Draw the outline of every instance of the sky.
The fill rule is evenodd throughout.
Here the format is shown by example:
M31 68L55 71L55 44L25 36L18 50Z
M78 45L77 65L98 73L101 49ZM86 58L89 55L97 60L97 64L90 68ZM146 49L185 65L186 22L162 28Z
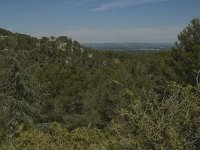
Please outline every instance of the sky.
M184 29L194 17L200 17L200 0L0 0L0 27L14 32L18 32L27 34L38 37L47 36L68 36L82 43L131 43L129 42L138 43L174 43L177 39L178 33Z

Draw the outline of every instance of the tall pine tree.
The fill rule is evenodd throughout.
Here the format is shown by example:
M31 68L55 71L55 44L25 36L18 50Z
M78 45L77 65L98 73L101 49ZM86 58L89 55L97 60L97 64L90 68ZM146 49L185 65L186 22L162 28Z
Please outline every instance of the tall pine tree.
M6 78L4 82L4 85L1 90L4 94L3 98L5 103L6 111L1 121L1 135L4 137L11 137L15 136L18 132L18 127L23 124L23 127L27 127L33 125L34 121L40 116L40 106L41 98L40 89L39 87L26 72L20 65L18 54L16 54L11 60L11 64L9 68L7 69L6 74Z

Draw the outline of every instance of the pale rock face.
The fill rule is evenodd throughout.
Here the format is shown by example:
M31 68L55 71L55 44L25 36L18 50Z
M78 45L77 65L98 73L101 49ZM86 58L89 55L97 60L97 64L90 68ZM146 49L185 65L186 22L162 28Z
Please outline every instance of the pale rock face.
M75 52L74 51L73 45L70 50L71 50L71 53Z
M3 40L7 38L9 36L0 36L0 39Z
M68 64L71 62L68 60L66 60L65 63Z
M120 61L120 60L115 58L113 58L113 60L116 64L121 62Z
M64 51L65 50L66 50L67 43L59 43L58 48L59 49Z
M84 49L82 48L80 48L81 52L81 54L84 53Z
M38 43L40 42L36 43L36 47L40 47L40 43Z
M93 54L89 54L88 57L91 58L93 57Z
M66 57L65 64L69 64L71 61L71 57L68 57L67 59Z

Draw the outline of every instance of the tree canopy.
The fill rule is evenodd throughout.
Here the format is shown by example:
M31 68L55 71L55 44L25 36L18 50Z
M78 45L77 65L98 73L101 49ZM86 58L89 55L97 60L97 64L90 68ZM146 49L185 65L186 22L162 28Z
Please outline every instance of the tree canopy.
M113 51L99 51L84 47L79 43L66 36L52 37L43 37L40 39L23 34L14 33L0 28L0 132L0 149L103 149L196 149L200 149L200 83L199 79L200 71L200 22L198 18L194 18L191 22L178 36L178 41L174 49L166 51L125 52Z

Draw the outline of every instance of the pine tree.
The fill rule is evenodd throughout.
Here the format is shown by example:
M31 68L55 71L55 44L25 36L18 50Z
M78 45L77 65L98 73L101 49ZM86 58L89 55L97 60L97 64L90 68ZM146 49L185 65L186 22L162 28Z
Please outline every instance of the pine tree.
M39 115L40 117L39 105L40 107L40 101L41 97L39 93L39 87L23 69L20 65L20 63L17 58L17 54L11 61L12 61L10 68L8 70L7 68L6 79L2 92L3 90L4 96L4 100L6 103L7 110L4 116L1 121L1 132L4 137L12 137L16 135L18 131L17 127L23 124L24 127L32 126L34 122Z
M178 36L178 42L176 43L176 47L172 52L173 59L174 61L173 65L175 69L180 76L180 77L184 82L192 84L196 84L195 77L196 79L196 75L195 71L199 71L200 69L200 26L200 22L199 18L194 18L191 22Z

